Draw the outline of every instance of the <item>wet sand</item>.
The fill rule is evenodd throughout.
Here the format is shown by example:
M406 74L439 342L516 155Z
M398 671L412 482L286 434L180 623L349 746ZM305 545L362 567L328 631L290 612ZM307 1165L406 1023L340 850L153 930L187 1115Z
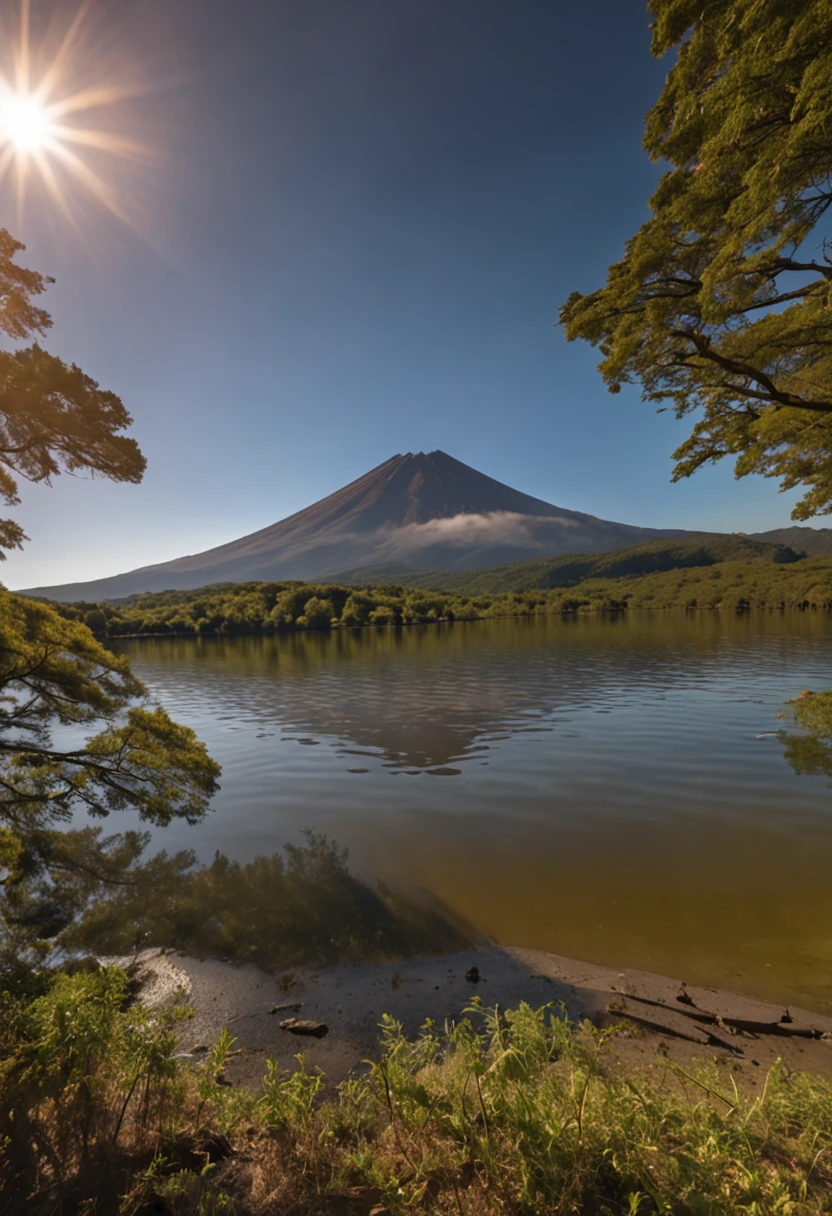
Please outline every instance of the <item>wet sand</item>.
M270 1054L285 1068L293 1068L296 1054L303 1051L308 1067L321 1067L333 1085L378 1053L380 1021L384 1013L394 1016L412 1036L427 1018L457 1020L475 995L486 1005L512 1009L524 1000L533 1006L562 1002L570 1018L588 1018L600 1026L633 1019L636 1027L613 1039L612 1055L625 1066L654 1068L666 1058L684 1067L696 1061L715 1061L726 1068L741 1087L752 1090L763 1085L767 1071L779 1057L791 1069L832 1076L832 1019L792 1007L783 1023L784 1008L719 989L689 985L687 1002L678 1001L681 980L633 970L616 970L534 950L486 946L456 954L397 962L342 965L269 974L253 966L159 950L146 950L135 957L107 960L136 969L142 982L142 1000L158 1005L180 991L194 1010L195 1017L183 1025L180 1048L197 1062L224 1027L237 1039L226 1076L233 1085L257 1085ZM329 1032L322 1038L296 1036L280 1028L281 1021L294 1017L325 1024ZM473 984L465 975L474 965L481 979Z

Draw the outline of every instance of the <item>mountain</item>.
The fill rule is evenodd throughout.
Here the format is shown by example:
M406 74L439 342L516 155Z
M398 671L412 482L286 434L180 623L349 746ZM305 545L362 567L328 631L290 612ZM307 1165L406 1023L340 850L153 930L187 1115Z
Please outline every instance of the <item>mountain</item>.
M809 556L821 556L832 555L832 528L816 528L795 525L788 527L757 533L748 534L749 539L762 542L779 544L803 551Z
M597 554L570 554L516 562L462 572L437 570L416 571L397 568L369 567L341 572L333 577L334 582L354 586L371 586L386 582L466 595L499 594L570 587L588 579L612 579L712 566L725 562L788 564L800 561L805 554L783 545L756 541L744 535L698 534L688 533L685 537L653 540L623 549Z
M513 489L438 451L397 455L326 498L262 530L207 551L90 582L29 589L23 593L66 601L115 599L143 592L193 588L219 582L321 578L348 567L373 565L458 571L553 554L606 552L653 538L684 536L682 530L646 529L604 520L556 506Z

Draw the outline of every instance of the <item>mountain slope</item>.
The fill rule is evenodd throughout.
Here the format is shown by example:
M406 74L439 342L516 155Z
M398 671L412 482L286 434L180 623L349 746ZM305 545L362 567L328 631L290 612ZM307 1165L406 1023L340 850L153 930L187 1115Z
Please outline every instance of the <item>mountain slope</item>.
M725 562L756 562L788 564L802 560L802 553L780 544L762 543L743 535L691 534L683 539L660 539L601 554L571 554L505 564L462 572L375 567L340 572L333 581L354 585L371 585L383 582L469 595L509 593L572 587L587 579L612 579L716 565Z
M817 528L796 525L748 535L749 539L766 543L775 543L785 545L805 552L810 556L832 555L832 528Z
M680 530L641 529L562 508L525 494L487 476L440 451L394 456L362 477L307 508L264 529L205 552L91 582L30 589L25 593L64 600L101 600L166 589L188 589L219 582L319 578L339 569L366 564L393 564L447 570L465 570L544 554L605 552L652 538L684 535Z

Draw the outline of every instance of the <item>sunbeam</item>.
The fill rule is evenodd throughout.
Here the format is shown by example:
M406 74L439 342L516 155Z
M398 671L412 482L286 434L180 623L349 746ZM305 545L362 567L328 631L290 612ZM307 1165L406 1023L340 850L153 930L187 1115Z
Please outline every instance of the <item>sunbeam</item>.
M100 58L83 54L82 37L87 5L82 6L66 29L56 50L43 63L43 49L37 56L32 44L29 0L21 0L19 31L16 38L6 40L6 62L0 62L0 185L12 177L20 221L28 192L37 186L71 219L69 195L74 184L123 221L131 222L115 184L104 179L84 154L91 152L130 160L149 159L152 151L137 140L89 124L92 111L103 112L146 91L148 87L102 78Z

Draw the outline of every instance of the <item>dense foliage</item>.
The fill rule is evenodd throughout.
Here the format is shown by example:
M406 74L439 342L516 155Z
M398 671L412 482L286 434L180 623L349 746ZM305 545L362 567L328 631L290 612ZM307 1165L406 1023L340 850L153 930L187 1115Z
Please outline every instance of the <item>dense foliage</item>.
M63 471L95 473L116 481L139 482L146 464L135 440L121 434L133 421L118 396L103 389L75 364L67 364L35 343L29 347L0 352L0 500L11 506L19 503L17 477L36 482L46 482ZM25 247L4 229L0 229L0 331L15 341L42 334L52 325L50 315L35 302L52 280L39 273L19 266L14 259ZM0 560L5 549L21 546L26 537L15 520L0 520Z
M684 541L655 541L601 555L569 555L452 575L440 573L432 575L441 589L395 585L352 587L334 584L282 583L227 584L190 591L151 593L115 603L55 605L56 609L70 620L82 622L102 636L254 634L294 630L400 625L498 617L624 609L628 607L775 608L832 607L832 558L801 559L799 554L783 546L761 544L738 537Z
M187 1216L275 1216L279 1213L437 1212L470 1216L583 1213L587 1216L684 1212L731 1216L756 1212L822 1216L832 1200L832 1084L773 1066L758 1097L745 1097L717 1067L692 1073L672 1064L635 1075L615 1063L615 1032L570 1023L551 1008L490 1011L475 1000L457 1024L427 1024L414 1042L392 1018L382 1018L380 1058L321 1102L326 1078L303 1064L287 1073L270 1060L260 1093L231 1088L223 1075L234 1041L226 1031L197 1064L177 1056L176 1033L188 1012L179 1006L149 1012L131 1001L125 973L102 969L87 974L54 976L31 1001L7 999L0 1048L0 1204L10 1216L44 1216L60 1211Z
M832 558L806 559L788 566L757 563L725 562L706 567L683 568L644 576L584 580L562 598L571 606L577 600L578 610L595 610L613 607L624 609L669 609L674 608L740 610L754 609L832 609ZM549 592L549 602L557 602L557 592Z
M579 555L572 554L523 561L441 577L446 590L463 590L468 593L517 591L574 586L589 578L614 579L624 576L637 576L673 570L711 566L724 562L770 562L786 564L800 560L802 552L783 545L756 542L741 535L721 536L704 536L700 538L648 541L638 545L599 554Z
M806 489L793 514L797 519L832 510L832 328L829 206L832 201L832 6L824 0L653 0L653 54L677 53L661 95L646 121L644 145L652 159L670 164L650 202L651 217L629 241L623 259L610 268L606 286L588 294L573 293L560 313L568 339L587 339L602 351L601 371L612 392L631 382L639 383L647 400L670 405L678 417L697 416L691 435L675 453L677 480L726 455L734 458L737 477L755 473L778 478L783 489Z
M154 705L124 659L102 646L84 625L65 619L50 607L0 591L0 940L0 965L13 966L20 951L42 950L85 904L95 884L117 879L119 849L103 845L94 832L66 832L78 810L100 817L116 810L132 809L145 821L161 826L178 817L195 823L204 813L220 772L192 731L174 723L162 708Z

